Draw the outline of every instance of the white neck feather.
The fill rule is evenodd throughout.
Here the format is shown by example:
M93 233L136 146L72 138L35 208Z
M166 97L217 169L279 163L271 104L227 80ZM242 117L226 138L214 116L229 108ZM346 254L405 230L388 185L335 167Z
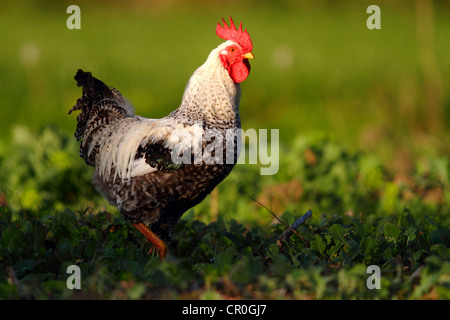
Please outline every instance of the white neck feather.
M219 56L220 51L234 43L231 41L226 41L220 45L210 53L205 63L197 69L191 77L186 87L183 97L181 106L173 113L178 118L185 118L214 123L226 121L227 122L239 120L240 86L233 82L223 65Z

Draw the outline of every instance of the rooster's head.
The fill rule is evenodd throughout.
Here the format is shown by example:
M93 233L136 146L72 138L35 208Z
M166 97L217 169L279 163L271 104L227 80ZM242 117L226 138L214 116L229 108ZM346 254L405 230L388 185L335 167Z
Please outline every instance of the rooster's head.
M229 27L223 18L222 19L224 24L223 28L219 22L216 28L216 34L221 38L229 41L231 43L224 49L220 51L219 55L225 69L227 69L231 78L235 83L239 83L245 80L249 76L250 68L249 59L254 59L252 52L253 47L251 38L246 29L242 31L242 22L241 22L238 30L230 16L230 25Z

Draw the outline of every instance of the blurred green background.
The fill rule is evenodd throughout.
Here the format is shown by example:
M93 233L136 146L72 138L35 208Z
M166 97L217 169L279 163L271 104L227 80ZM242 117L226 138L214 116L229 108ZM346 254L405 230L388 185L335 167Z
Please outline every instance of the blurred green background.
M224 2L196 1L93 1L1 1L0 6L0 132L2 140L10 137L12 127L18 123L31 128L54 125L68 132L74 131L75 119L66 113L81 94L72 78L78 67L88 70L107 83L118 88L134 105L138 114L148 117L162 117L178 106L186 83L193 71L204 62L209 52L222 41L214 33L216 23L223 17L232 16L243 23L253 38L255 59L252 63L251 76L244 82L241 109L244 128L279 128L282 140L290 140L301 132L324 131L356 148L370 150L390 157L395 150L409 148L415 151L449 151L448 126L450 118L450 97L447 92L450 80L450 3L442 1L375 1L381 8L381 30L368 30L366 8L374 1L230 1ZM67 6L77 3L81 9L81 30L66 29Z
M179 105L185 85L193 71L204 62L210 51L223 41L215 35L215 26L221 17L233 16L235 21L241 21L253 38L255 58L250 76L242 85L241 115L244 129L280 129L280 141L288 148L300 136L320 133L331 137L353 152L360 151L371 153L392 171L409 169L419 157L433 155L449 158L450 97L447 90L450 83L450 3L442 1L375 1L381 9L381 30L368 30L366 8L374 1L176 1L4 1L0 2L0 152L13 139L20 142L21 136L52 127L71 137L76 125L76 116L66 114L82 93L72 78L78 68L89 71L109 85L116 87L131 101L139 115L152 118L163 117ZM81 7L81 30L70 30L66 27L67 7L75 3ZM55 156L54 162L63 166L71 163ZM279 170L286 178L286 167ZM64 158L73 151L59 154ZM0 185L0 191L9 187Z

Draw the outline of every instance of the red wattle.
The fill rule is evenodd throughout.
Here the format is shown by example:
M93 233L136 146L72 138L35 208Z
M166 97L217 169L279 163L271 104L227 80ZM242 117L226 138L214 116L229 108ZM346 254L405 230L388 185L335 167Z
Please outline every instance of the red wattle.
M239 83L245 80L248 76L251 68L247 58L242 61L240 61L235 63L229 67L228 71L231 78L235 83Z

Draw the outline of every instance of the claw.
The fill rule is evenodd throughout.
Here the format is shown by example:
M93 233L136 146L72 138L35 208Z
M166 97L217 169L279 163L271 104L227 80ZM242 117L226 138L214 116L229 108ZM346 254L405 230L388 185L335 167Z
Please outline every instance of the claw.
M163 249L159 248L154 244L153 244L151 248L147 251L147 255L149 256L153 256L153 254L156 254L162 261L168 252L165 246L164 247Z

